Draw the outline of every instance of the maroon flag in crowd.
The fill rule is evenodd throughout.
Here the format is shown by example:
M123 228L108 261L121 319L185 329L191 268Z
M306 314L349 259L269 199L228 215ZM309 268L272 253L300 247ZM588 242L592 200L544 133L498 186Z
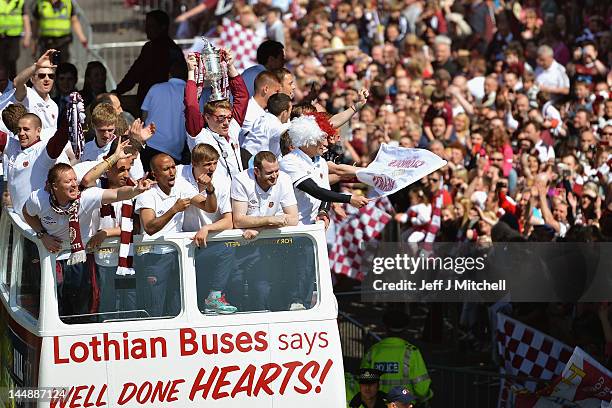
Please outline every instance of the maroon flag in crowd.
M537 393L518 394L516 400L516 408L560 408L568 406L585 407L608 407L612 399L612 372L604 367L581 349L576 347L570 359L567 363L560 377L556 379L552 385Z
M366 273L364 263L365 244L379 239L381 232L392 217L393 207L385 196L357 210L352 207L347 208L348 217L344 220L339 222L337 226L337 238L330 251L330 267L332 272L345 275L358 280L363 280Z
M223 18L218 44L221 47L228 48L232 51L235 61L234 65L239 72L251 66L256 64L256 55L257 49L263 39L260 35L253 30L242 26L238 23L227 18Z
M498 312L496 340L497 350L503 362L500 368L501 374L508 374L512 376L527 377L533 380L551 380L560 375L572 355L572 349L560 341L503 314ZM536 392L537 382L506 378L501 383L498 404L498 408L514 407L515 393L518 389L530 392Z

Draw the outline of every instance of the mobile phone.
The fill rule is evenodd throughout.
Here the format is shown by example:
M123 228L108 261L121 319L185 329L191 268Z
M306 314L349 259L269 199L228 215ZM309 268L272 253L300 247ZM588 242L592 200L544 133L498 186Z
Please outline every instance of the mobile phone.
M57 66L58 65L60 64L61 60L61 51L55 51L52 55L51 60L52 64Z

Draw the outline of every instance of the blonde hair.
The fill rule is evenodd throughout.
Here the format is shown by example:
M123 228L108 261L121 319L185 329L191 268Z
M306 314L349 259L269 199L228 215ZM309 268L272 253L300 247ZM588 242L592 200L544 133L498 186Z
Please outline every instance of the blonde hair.
M96 127L106 125L117 125L117 114L115 110L111 104L107 103L100 103L93 109L92 113L91 122L95 128Z
M191 153L191 164L202 163L217 160L220 158L218 151L209 144L201 143L196 145L193 149Z

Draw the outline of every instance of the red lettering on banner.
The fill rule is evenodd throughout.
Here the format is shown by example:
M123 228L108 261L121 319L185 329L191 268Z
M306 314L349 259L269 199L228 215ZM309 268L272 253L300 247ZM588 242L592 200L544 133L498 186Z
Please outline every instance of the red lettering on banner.
M224 379L228 373L235 371L239 371L240 367L236 365L233 366L223 367L220 373L213 391L212 398L216 400L230 396L229 392L221 392L221 388L231 384L231 382Z
M62 396L57 396L50 399L50 408L79 408L102 407L108 405L103 399L107 389L107 385L103 384L99 389L94 385L85 385L73 386Z
M420 167L425 164L425 161L417 159L404 159L400 160L393 160L389 162L389 167L408 168L416 168Z
M181 356L189 356L201 352L207 355L212 355L221 353L228 354L236 350L245 353L249 352L253 350L260 351L266 350L268 346L267 340L265 339L266 333L262 331L258 331L253 335L247 332L240 332L235 336L231 333L225 333L219 334L215 333L209 334L202 334L199 339L195 330L188 328L184 328L179 330L180 350Z
M283 364L284 367L288 369L286 374L282 382L280 387L279 392L280 395L284 395L284 393L291 378L296 368L304 364L298 361L293 361L295 362L290 362Z
M382 191L390 191L394 189L396 185L395 180L392 179L387 176L383 175L374 175L373 180L375 187Z
M269 384L273 382L281 373L281 369L279 365L275 363L269 363L262 366L262 372L254 388L253 395L258 397L259 391L263 390L269 395L273 395L273 391L270 389ZM274 372L269 377L268 374L274 368Z
M245 392L250 397L252 394L253 385L255 376L256 368L253 364L249 364L241 376L231 393L231 398L234 398L237 394L241 392Z
M122 341L110 339L107 333L103 333L101 342L97 336L92 336L88 342L82 341L77 341L71 344L68 350L68 357L61 356L60 338L55 335L53 339L54 357L54 364L82 363L91 360L97 362L104 361L128 359L140 359L162 357L167 357L167 347L165 338L161 337L154 337L146 339L140 338L130 339L128 332L124 332Z
M209 392L216 377L219 371L219 367L214 367L208 379L208 382L204 383L201 382L204 377L206 370L202 368L200 369L191 389L189 398L192 402L196 393L202 391L202 398L205 399L208 397Z
M146 381L139 385L132 382L124 383L123 387L117 402L119 405L123 405L134 399L137 403L142 404L161 402L173 402L179 400L176 395L179 391L178 385L186 381L183 379L173 379L175 380L158 381L154 382Z

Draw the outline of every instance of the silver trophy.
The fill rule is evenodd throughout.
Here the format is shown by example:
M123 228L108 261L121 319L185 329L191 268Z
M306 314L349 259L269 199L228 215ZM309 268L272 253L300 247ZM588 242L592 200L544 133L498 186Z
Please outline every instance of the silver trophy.
M227 83L227 74L225 69L221 62L220 50L216 48L204 37L202 37L204 44L201 54L201 60L203 65L204 77L203 79L209 82L212 88L212 90L209 101L215 101L227 99L224 85Z

